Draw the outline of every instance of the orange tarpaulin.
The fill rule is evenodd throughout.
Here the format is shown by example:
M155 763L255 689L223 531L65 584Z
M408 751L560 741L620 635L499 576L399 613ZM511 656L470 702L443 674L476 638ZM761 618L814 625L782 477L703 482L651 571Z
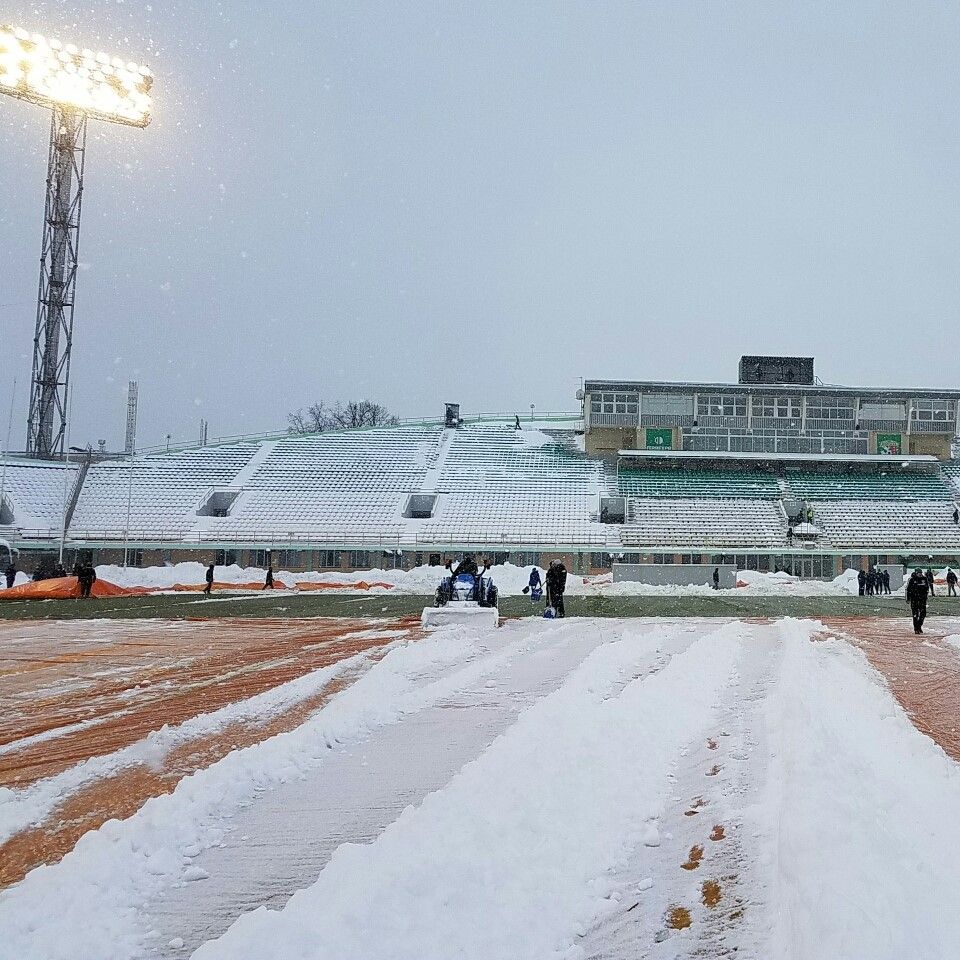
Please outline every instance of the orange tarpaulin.
M375 587L380 587L386 589L392 589L394 584L379 582L368 582L362 581L345 583L331 582L319 582L303 581L295 583L293 589L300 591L309 591L339 589L347 589L368 590ZM230 583L214 581L212 588L215 591L245 590L259 591L264 589L263 582L243 583ZM154 588L152 592L164 590L174 591L199 592L205 590L205 584L182 584L178 583L171 586ZM278 590L290 589L283 582L276 580L273 589Z
M375 587L387 589L392 589L394 585L381 582L371 582L361 581L350 583L322 582L297 582L295 586L298 591L307 591L337 589L349 589L368 590Z
M0 601L67 599L77 599L81 596L77 577L69 576L28 583L6 590L0 590ZM167 591L186 592L202 592L206 584L176 584L165 587L122 587L98 578L92 586L91 595L98 598L145 595ZM367 582L363 580L351 583L313 582L297 582L294 588L299 591L311 591L337 589L368 590L375 587L390 589L395 585L381 582ZM263 591L263 582L245 583L216 582L212 585L214 591L235 591L240 590ZM273 590L290 590L280 581L276 581Z
M230 583L213 581L212 590L261 590L265 588L263 582L241 583ZM171 586L151 588L151 592L171 591L184 592L199 592L205 589L205 583L195 584L182 584L178 583ZM273 589L281 590L286 588L281 582L276 581Z
M27 583L5 590L0 590L0 601L59 599L76 599L80 597L80 586L76 577L69 576ZM92 586L91 593L92 597L111 597L141 595L149 593L148 589L140 587L124 588L98 578Z

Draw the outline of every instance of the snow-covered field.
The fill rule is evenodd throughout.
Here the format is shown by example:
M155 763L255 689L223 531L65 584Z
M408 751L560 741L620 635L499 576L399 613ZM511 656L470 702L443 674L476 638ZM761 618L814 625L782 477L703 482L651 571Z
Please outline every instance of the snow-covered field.
M442 566L420 566L407 571L391 569L375 569L346 573L332 571L297 573L277 571L274 580L291 587L298 583L320 583L340 586L346 592L356 592L356 583L380 584L372 590L431 596L446 571ZM843 596L857 593L856 571L848 570L832 581L804 580L785 573L738 572L736 593L741 594L805 596ZM128 568L112 565L97 566L98 577L118 585L128 587L170 588L177 584L203 584L206 567L199 562L184 562L161 567ZM708 595L714 592L710 584L683 586L665 586L626 582L613 583L611 574L583 577L569 574L566 591L573 595L629 596L634 595ZM492 567L490 573L502 595L518 595L528 583L531 568L509 563ZM258 584L264 581L265 569L233 565L216 567L216 581L227 584ZM546 570L540 568L541 578Z
M957 675L958 651L933 633L920 647L901 621L886 621L876 650L848 622L680 620L530 619L483 631L451 626L419 639L397 637L353 681L293 729L237 749L180 781L173 792L147 801L135 814L88 832L60 862L35 869L0 895L0 957L35 958L339 958L665 958L730 956L784 960L947 958L960 955L960 894L952 852L960 847L960 767L937 743L939 724L949 738L960 704L944 677ZM899 702L915 674L924 692L925 736ZM294 699L324 679L308 677L280 693ZM18 790L0 791L0 809L17 801ZM870 664L885 657L893 664L887 678ZM926 676L935 670L941 682L932 692ZM220 718L192 724L220 730ZM260 700L274 710L278 695Z

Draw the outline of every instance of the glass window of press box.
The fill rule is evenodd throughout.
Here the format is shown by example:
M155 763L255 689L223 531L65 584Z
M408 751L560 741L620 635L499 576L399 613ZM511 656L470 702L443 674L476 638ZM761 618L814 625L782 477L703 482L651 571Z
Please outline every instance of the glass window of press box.
M697 398L697 416L702 417L710 416L723 417L745 417L747 413L747 395L721 394L700 394ZM645 405L645 410L649 408Z
M693 395L667 393L663 394L645 394L643 398L643 416L693 416Z
M629 414L636 415L638 411L638 394L605 392L591 394L591 412L597 414Z
M768 395L754 396L752 403L752 413L754 417L783 419L799 419L801 415L801 402L799 397Z
M852 420L854 416L854 402L852 398L840 397L836 398L826 397L812 397L807 400L806 416L808 420Z
M906 408L903 402L870 402L861 403L859 416L863 420L904 420L906 415Z
M924 422L951 422L954 418L954 402L946 400L935 400L918 400L914 402L911 413L913 420Z

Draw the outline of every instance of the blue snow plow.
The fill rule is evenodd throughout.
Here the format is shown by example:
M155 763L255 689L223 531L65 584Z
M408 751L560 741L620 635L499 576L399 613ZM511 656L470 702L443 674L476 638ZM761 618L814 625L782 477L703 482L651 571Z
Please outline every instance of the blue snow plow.
M435 606L424 608L421 619L423 625L431 627L457 623L481 626L497 626L499 618L497 607L498 601L498 590L492 578L476 573L463 572L443 579L435 592Z

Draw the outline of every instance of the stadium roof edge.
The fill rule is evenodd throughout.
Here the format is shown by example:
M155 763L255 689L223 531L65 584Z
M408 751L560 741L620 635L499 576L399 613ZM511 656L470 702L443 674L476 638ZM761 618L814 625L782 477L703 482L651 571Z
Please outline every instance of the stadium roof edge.
M14 466L39 468L46 467L55 468L76 467L78 462L78 458L73 458L69 461L56 459L42 458L34 458L21 455L8 454L5 458L0 459L0 463L5 463L7 467Z
M886 397L897 396L923 398L937 398L960 399L960 390L944 388L878 387L859 387L820 383L812 384L784 383L771 384L759 383L723 383L680 381L639 381L586 379L583 388L587 393L594 389L618 391L627 391L640 389L669 390L685 389L689 390L731 392L784 392L866 394Z
M753 461L817 462L822 463L863 463L893 465L932 465L942 462L932 455L867 455L824 453L817 454L713 451L676 451L648 449L620 449L617 456L627 459L688 460L706 460L719 459Z

